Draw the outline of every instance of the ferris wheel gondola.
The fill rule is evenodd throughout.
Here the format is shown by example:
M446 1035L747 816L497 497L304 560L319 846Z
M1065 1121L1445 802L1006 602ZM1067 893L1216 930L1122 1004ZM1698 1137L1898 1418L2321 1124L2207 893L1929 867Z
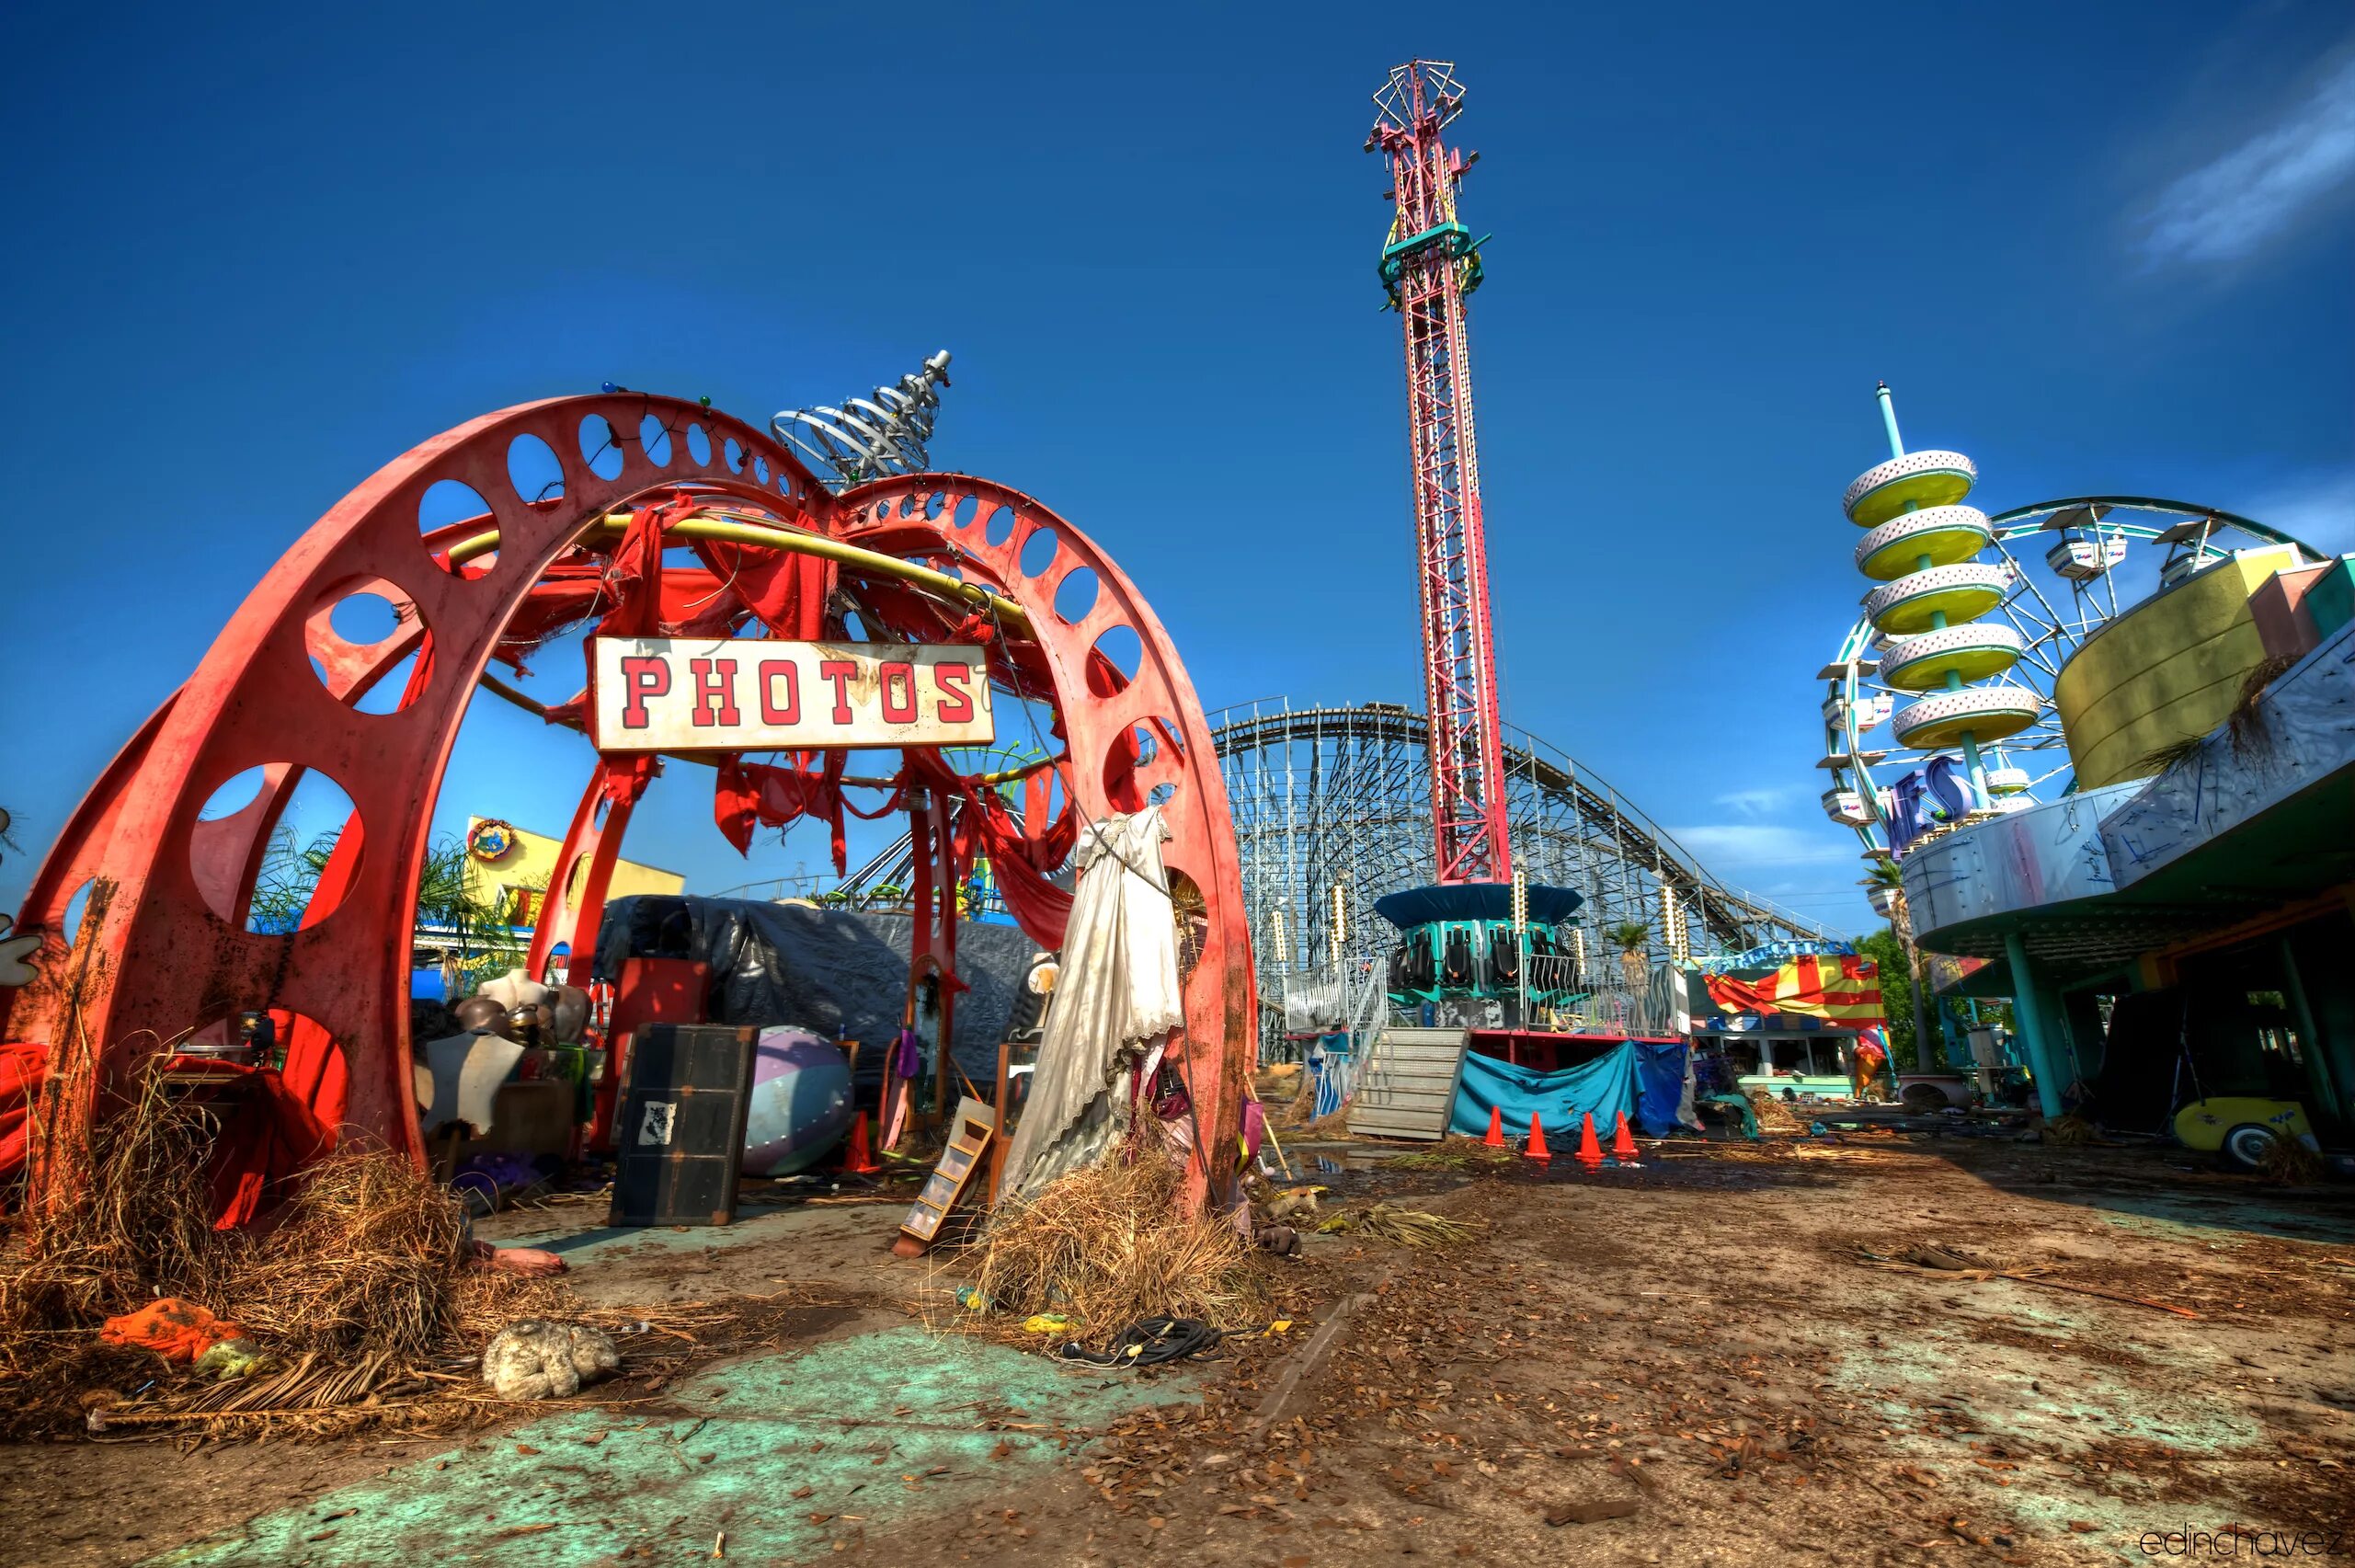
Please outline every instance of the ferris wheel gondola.
M1873 583L1835 657L1823 667L1826 816L1858 833L1869 858L1889 855L1899 784L1946 759L1968 801L1965 817L2017 809L2075 788L2069 750L2053 704L2054 683L2072 655L2126 609L2242 552L2288 545L2308 563L2328 558L2281 531L2220 509L2139 495L2079 497L2037 502L1990 515L1965 502L1979 476L1971 457L1949 451L1903 452L1885 385L1880 396L1894 456L1856 478L1843 497L1844 511L1864 532L1854 548L1854 566Z

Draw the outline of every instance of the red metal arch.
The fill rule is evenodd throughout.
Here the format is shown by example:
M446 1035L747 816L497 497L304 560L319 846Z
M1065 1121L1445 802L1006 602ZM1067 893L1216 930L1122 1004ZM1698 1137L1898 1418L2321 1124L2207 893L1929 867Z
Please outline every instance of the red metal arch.
M345 1122L417 1156L406 1044L407 976L415 892L441 775L469 700L520 608L533 595L594 594L598 524L638 498L687 486L716 506L754 506L775 524L952 562L1023 608L1031 629L1001 648L1000 676L1053 702L1075 759L1068 786L1088 814L1133 807L1157 785L1172 785L1170 864L1199 890L1200 956L1187 980L1188 1041L1197 1109L1210 1149L1232 1148L1256 1005L1227 804L1198 702L1160 625L1125 576L1079 532L1017 492L967 479L920 475L832 498L765 431L681 400L623 393L531 404L485 416L407 452L333 508L266 574L189 679L109 766L50 853L29 894L18 928L45 934L40 980L20 991L0 990L0 1037L46 1045L53 1069L94 1058L93 1083L114 1082L161 1041L239 1008L279 1007L313 1021L338 1044L349 1077ZM249 933L241 921L263 846L295 782L320 770L352 799L354 818L326 876L341 893L334 910L289 935ZM590 857L577 898L550 898L534 950L593 931L627 812L584 804L559 864L559 895L574 855ZM401 620L391 636L361 648L337 638L326 614L341 596L363 589L392 601ZM942 635L955 613L877 578L860 607L905 635ZM459 480L484 499L489 516L420 536L419 502L441 480ZM563 471L560 496L521 496L509 478L509 449L527 435L545 443ZM233 818L200 823L197 815L221 784L256 766L266 770L260 797ZM1054 613L1055 589L1081 565L1099 576L1097 606L1075 626ZM1132 681L1089 650L1112 624L1133 626L1145 654ZM415 653L397 712L362 713L353 704ZM582 455L584 420L610 427L622 466L606 478ZM1057 535L1056 560L1038 577L1020 570L1022 547L1043 529ZM990 545L980 519L960 527L951 514L968 496L983 519L1012 510L1012 536ZM672 432L661 464L635 434L649 417ZM1164 738L1140 764L1125 740L1143 722ZM93 893L71 944L63 927L69 902L86 884ZM460 541L496 529L497 556L486 567ZM95 1090L55 1106L67 1122L89 1114Z
M1072 525L1022 492L963 475L922 475L875 482L839 498L843 540L885 553L949 563L968 581L987 585L1023 607L1055 695L1069 760L1067 783L1090 818L1158 802L1171 835L1163 858L1194 913L1183 982L1187 1083L1201 1126L1213 1149L1230 1148L1255 1050L1257 1001L1237 851L1223 781L1202 706L1171 640L1144 598L1102 549ZM1054 607L1067 578L1084 568L1097 578L1095 601L1075 623ZM1137 670L1126 674L1098 647L1103 637L1123 625L1136 632L1140 649ZM1053 538L1053 554L1032 574L1022 563L1042 534Z

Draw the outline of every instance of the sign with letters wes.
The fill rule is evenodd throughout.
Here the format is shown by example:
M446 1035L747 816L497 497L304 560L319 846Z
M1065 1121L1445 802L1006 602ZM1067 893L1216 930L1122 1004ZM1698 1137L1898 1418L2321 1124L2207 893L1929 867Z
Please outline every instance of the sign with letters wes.
M596 690L591 738L602 751L832 749L989 744L995 737L984 650L975 647L755 640L751 639L595 638Z

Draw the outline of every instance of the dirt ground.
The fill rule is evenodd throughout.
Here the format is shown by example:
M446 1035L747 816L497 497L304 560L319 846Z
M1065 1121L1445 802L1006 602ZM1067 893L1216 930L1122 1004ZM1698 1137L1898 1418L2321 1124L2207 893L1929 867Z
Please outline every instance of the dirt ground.
M1283 1568L1435 1561L1751 1563L1812 1556L1884 1562L1962 1558L2029 1564L2214 1556L2355 1555L2355 1195L2341 1187L2286 1191L2183 1167L2180 1155L1883 1132L1756 1145L1668 1143L1630 1170L1400 1171L1363 1150L1295 1150L1344 1209L1385 1198L1479 1224L1477 1241L1435 1252L1325 1236L1275 1270L1288 1333L1229 1343L1200 1399L1131 1414L977 1505L812 1516L821 1545L799 1555L728 1559L892 1564L1240 1562ZM738 1316L680 1356L725 1371L732 1356L797 1351L901 1324L958 1280L955 1257L898 1264L883 1254L899 1209L831 1206L772 1216L726 1232L607 1232L551 1214L503 1216L488 1229L566 1249L583 1294L606 1303L715 1301ZM15 1448L0 1484L0 1520L45 1564L173 1562L177 1547L452 1449L446 1435L200 1445L83 1440ZM1923 1242L1961 1250L2029 1280L1875 1266ZM710 1560L715 1535L688 1520L669 1539L640 1540L599 1562ZM773 1507L795 1511L796 1460L778 1454ZM467 1554L487 1563L557 1561L487 1541ZM648 1386L644 1369L600 1393L620 1405ZM2281 1535L2235 1543L2233 1528Z

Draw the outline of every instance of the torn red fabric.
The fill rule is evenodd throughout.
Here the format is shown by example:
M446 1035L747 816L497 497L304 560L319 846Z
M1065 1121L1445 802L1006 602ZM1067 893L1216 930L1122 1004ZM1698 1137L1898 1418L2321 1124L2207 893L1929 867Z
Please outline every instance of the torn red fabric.
M841 779L847 753L836 750L824 754L823 763L810 768L747 762L732 754L719 762L714 802L715 825L740 853L748 854L755 825L780 829L805 816L821 817L829 823L832 853L837 876L847 872L847 846Z
M48 1047L36 1042L0 1042L0 1178L12 1178L24 1166L28 1153L30 1110L46 1080Z
M1054 885L1041 866L1059 867L1076 841L1077 815L1067 800L1064 815L1035 839L1028 837L994 789L980 788L950 770L934 753L910 751L906 758L909 782L939 790L964 804L957 815L953 849L960 876L977 853L987 855L1008 909L1023 930L1045 948L1060 948L1072 904L1072 894Z
M632 805L641 799L654 778L661 775L663 770L661 759L654 753L600 755L600 765L603 795L614 806Z
M835 564L820 556L751 547L728 542L693 541L698 556L774 637L806 640L823 636L825 610L833 587Z
M240 1092L229 1096L215 1145L215 1162L206 1179L218 1230L246 1226L274 1204L290 1179L333 1150L346 1106L347 1074L339 1054L315 1063L316 1080L304 1085L269 1069L247 1069ZM216 1073L223 1065L211 1059L188 1059L188 1065ZM291 1015L273 1012L281 1032L291 1032ZM288 1070L295 1068L294 1050L290 1045Z
M603 594L600 571L578 566L552 567L547 577L531 588L502 630L491 656L519 671L524 671L524 658L557 630L579 621L596 608Z

